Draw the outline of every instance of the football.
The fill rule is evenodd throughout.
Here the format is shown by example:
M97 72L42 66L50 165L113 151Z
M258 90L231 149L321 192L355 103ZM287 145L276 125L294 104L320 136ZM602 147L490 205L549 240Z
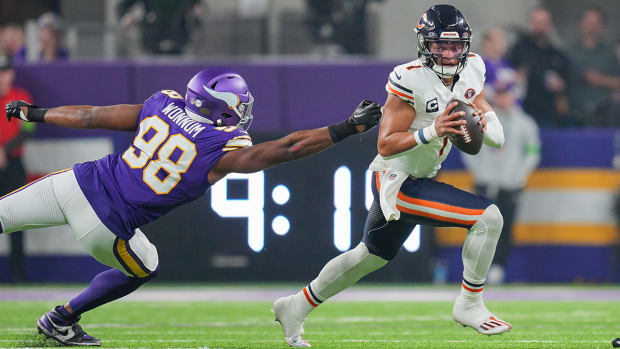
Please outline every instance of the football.
M453 120L465 120L468 122L464 125L460 125L459 127L463 134L459 135L451 133L448 133L449 140L460 150L468 154L473 155L477 154L481 149L483 141L483 136L482 125L477 125L478 118L474 116L474 108L465 102L458 99L452 99L448 105L456 101L459 104L452 109L452 113L462 111L466 114L458 117Z

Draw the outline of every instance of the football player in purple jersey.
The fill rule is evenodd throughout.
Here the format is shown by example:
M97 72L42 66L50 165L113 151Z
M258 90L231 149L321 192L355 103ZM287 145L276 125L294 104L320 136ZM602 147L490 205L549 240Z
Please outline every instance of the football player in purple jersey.
M160 90L140 105L86 106L65 106L48 109L39 108L22 101L14 101L6 105L7 117L30 122L42 122L74 128L96 128L137 132L133 142L124 153L109 155L99 160L76 164L71 168L53 173L0 198L0 233L68 224L81 244L96 260L112 268L95 276L88 288L64 305L57 306L43 315L38 321L39 332L64 344L89 346L102 344L100 340L86 334L78 324L82 313L131 293L158 274L159 266L157 251L139 228L177 207L201 196L216 182L232 172L250 173L314 154L351 135L364 132L377 125L381 116L380 105L364 100L346 120L326 127L294 132L279 139L254 145L246 131L252 120L253 98L244 79L238 74L224 68L210 68L197 73L188 83L185 97L172 90Z

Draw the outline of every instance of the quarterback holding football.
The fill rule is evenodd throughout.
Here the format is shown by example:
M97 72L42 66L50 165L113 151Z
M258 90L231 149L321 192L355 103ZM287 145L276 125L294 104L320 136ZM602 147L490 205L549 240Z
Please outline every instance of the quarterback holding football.
M378 154L369 166L374 172L372 183L374 201L367 216L362 243L329 261L315 279L295 295L281 298L274 302L273 309L290 346L309 347L309 343L302 338L304 322L309 313L324 301L352 285L364 276L382 267L395 257L415 226L460 227L467 229L462 253L464 269L460 293L453 306L454 321L488 335L499 334L511 330L512 326L489 311L483 301L482 292L502 228L503 218L498 208L489 199L469 193L433 179L450 151L453 143L467 153L477 153L482 143L495 148L503 147L504 136L501 124L484 96L485 66L480 56L470 52L471 29L465 16L452 5L436 5L424 12L416 25L418 59L398 66L389 74L386 89L388 96L383 111L378 140ZM475 107L467 111L467 104Z

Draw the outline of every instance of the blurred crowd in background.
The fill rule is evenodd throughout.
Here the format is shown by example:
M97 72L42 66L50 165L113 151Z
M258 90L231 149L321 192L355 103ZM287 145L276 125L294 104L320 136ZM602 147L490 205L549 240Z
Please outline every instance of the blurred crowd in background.
M563 46L558 46L552 38L554 27L553 13L544 7L536 6L529 11L529 18L523 18L521 28L490 28L474 39L481 42L480 51L487 64L487 94L493 98L495 90L510 90L517 103L542 127L619 126L620 122L617 111L620 106L620 37L610 37L607 27L608 19L604 9L594 6L582 8L578 37L562 38ZM270 25L267 19L270 11L270 0L240 0L236 2L238 18L222 18L214 14L213 3L205 0L112 0L116 23L115 58L146 59L157 56L199 59L208 51L236 57L265 55L271 52L267 35ZM372 33L374 26L368 14L369 6L381 6L384 0L304 0L306 12L299 21L304 31L281 22L280 53L316 57L373 56ZM63 22L58 1L48 1L48 8L42 7L38 11L49 10L34 19L17 22L5 21L0 28L0 51L17 62L41 62L64 61L74 56L75 32L70 24ZM417 21L412 18L409 27L414 38L413 23ZM291 14L284 17L292 21L295 16Z

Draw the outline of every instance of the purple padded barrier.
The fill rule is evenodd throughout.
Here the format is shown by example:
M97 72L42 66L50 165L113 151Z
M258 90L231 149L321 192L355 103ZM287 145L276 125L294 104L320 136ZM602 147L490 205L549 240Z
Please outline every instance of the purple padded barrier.
M294 130L321 127L341 120L349 116L360 101L364 99L371 99L383 105L387 96L385 86L389 74L397 64L390 63L361 63L359 64L301 65L295 65L285 66L285 86L282 92L286 94L287 98L281 102L285 108L283 117L285 122L285 130L290 131Z
M389 73L397 63L362 63L358 64L318 64L312 65L290 64L225 64L245 77L255 98L254 111L255 117L251 132L283 132L324 126L343 119L348 116L362 99L372 99L382 104L386 97L384 87ZM195 73L210 65L206 64L143 64L123 62L110 63L94 62L90 63L63 63L16 66L17 79L16 84L29 90L38 105L46 107L77 104L107 105L125 103L141 103L153 93L161 89L173 89L183 94L187 82Z
M15 65L16 85L27 89L33 97L35 104L44 107L51 107L65 105L108 105L128 103L136 103L130 81L132 66L128 63L116 62L114 63L56 63L32 65ZM127 132L118 132L102 130L79 130L50 125L38 125L35 135L36 138L108 137L114 141L115 151L119 151L126 148L133 136Z
M15 65L16 85L26 88L33 96L37 105L48 107L64 105L86 104L95 105L106 105L128 103L135 103L131 87L130 74L131 65L125 63L56 63L32 65Z
M516 246L511 253L507 263L507 269L506 282L513 282L616 282L620 281L620 274L614 268L614 247L608 246ZM439 250L440 257L448 261L448 281L455 282L461 280L463 267L461 257L462 247L444 247Z
M250 130L250 134L257 131L262 132L276 132L283 129L281 117L281 105L287 96L282 96L281 81L281 69L276 65L223 65L236 71L244 77L255 100L253 108L254 120ZM143 65L134 65L132 82L137 100L143 101L156 91L163 89L172 89L184 95L187 83L192 76L209 65Z

